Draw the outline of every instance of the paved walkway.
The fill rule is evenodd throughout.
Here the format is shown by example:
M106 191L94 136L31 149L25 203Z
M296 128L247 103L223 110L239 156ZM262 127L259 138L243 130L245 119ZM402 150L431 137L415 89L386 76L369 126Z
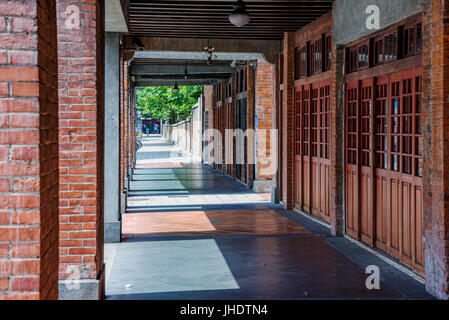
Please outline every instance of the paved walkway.
M255 194L241 184L210 168L200 164L184 163L189 160L189 155L177 152L173 146L163 142L158 136L144 139L144 146L138 153L138 160L129 195L126 213L123 217L123 241L119 244L107 244L105 250L107 268L106 275L106 293L109 299L380 299L415 299L430 298L426 293L422 284L344 238L330 238L328 229L294 212L287 212L269 202L269 195ZM367 290L365 283L368 276L364 271L368 265L376 265L381 269L381 290Z

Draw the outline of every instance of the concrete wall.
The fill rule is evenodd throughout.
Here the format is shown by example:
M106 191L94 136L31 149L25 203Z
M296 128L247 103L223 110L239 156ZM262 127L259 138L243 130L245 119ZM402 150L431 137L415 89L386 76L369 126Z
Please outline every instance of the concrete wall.
M106 62L105 75L105 79L108 84L105 88L105 152L108 156L105 159L104 171L105 175L104 192L108 196L104 204L105 220L105 242L120 242L120 199L119 183L120 161L120 140L120 81L119 34L107 32L105 39L105 58Z
M377 6L380 11L380 30L405 18L422 11L422 5L428 3L428 0L343 0L336 0L334 6L334 42L337 44L346 44L379 30L369 30L366 26L366 21L370 14L366 14L366 10L368 6L373 5Z
M201 102L193 107L190 120L181 122L173 125L163 124L162 133L163 138L167 141L174 144L178 150L185 152L190 153L193 161L201 161L202 151L202 121Z

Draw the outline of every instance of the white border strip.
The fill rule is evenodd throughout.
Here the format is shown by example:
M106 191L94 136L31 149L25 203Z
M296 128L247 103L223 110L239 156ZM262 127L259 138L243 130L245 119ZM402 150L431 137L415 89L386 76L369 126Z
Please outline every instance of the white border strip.
M390 265L421 283L425 285L425 279L421 276L389 258L386 256L376 251L362 243L344 234L344 238L345 238L363 249L369 252ZM330 225L314 217L295 208L293 210L298 213L307 218L317 223L330 229Z
M355 244L367 251L371 253L385 262L389 264L397 269L402 272L411 277L417 281L423 284L425 284L425 279L421 276L405 267L380 253L354 239L346 235L343 237Z
M298 213L307 218L329 229L330 229L330 225L323 221L310 215L295 208L293 210Z

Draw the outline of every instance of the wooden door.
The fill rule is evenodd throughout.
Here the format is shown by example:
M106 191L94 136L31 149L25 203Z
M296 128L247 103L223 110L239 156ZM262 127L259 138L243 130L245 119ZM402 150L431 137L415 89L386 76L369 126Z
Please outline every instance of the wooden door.
M422 156L421 95L422 78L420 68L415 68L400 73L346 84L346 233L350 236L382 250L399 259L420 273L424 273L422 178Z
M315 215L328 223L330 220L329 214L330 202L330 152L329 148L330 120L330 81L319 83L296 88L295 103L295 207L308 213Z
M345 173L346 177L346 217L345 221L347 234L357 239L360 239L360 230L359 189L359 148L358 150L359 142L358 136L359 128L359 124L358 117L359 113L358 90L359 83L356 82L346 84L346 122L345 126L346 130L346 169Z
M304 127L303 111L302 98L302 86L295 89L295 95L295 183L295 207L302 209L303 197L303 181L302 152L303 144L304 140L302 131Z

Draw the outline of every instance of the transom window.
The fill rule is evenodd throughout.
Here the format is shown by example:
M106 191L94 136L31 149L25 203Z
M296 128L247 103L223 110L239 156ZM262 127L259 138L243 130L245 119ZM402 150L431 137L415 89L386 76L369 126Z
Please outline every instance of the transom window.
M351 73L365 68L372 67L395 61L418 54L422 53L422 31L422 23L417 21L398 27L368 40L346 49L347 61L347 72Z
M332 61L332 39L330 35L326 34L322 34L320 38L296 48L295 49L295 78L296 80L320 73L328 71L331 69Z

